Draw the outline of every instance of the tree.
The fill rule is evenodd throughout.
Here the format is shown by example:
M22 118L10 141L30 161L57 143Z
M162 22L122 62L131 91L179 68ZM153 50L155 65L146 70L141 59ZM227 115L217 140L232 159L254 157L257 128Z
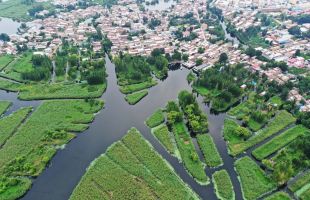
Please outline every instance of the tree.
M205 48L201 47L198 48L198 53L201 54L205 52Z
M239 126L235 129L234 133L240 137L245 138L247 138L251 136L251 132L246 128L241 126Z
M4 33L1 33L0 36L0 40L4 41L5 42L9 42L10 40L10 36L9 38L8 34Z
M283 161L277 162L274 167L273 176L279 185L283 185L284 184L290 179L294 172L292 165L292 162L289 160L285 160Z
M301 34L301 31L299 26L294 26L290 28L289 27L288 31L291 35L298 36L302 35Z
M200 58L198 58L195 63L197 67L198 66L201 65L203 62L204 61Z
M185 109L187 105L194 104L195 102L195 98L191 93L186 90L184 90L180 92L178 96L179 104L183 110Z
M186 62L188 61L189 55L184 53L183 55L182 53L182 60Z
M226 53L221 53L219 58L219 62L222 63L226 63L228 61L228 57Z

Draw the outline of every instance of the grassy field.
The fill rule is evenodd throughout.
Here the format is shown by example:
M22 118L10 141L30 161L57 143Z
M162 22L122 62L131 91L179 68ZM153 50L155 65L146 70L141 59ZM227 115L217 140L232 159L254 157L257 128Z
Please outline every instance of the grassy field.
M301 135L310 134L310 130L301 125L299 125L294 127L275 137L271 140L259 147L252 152L253 155L256 159L261 160L265 158L279 150L294 140Z
M87 83L77 84L76 84L75 84L53 83L55 84L37 84L27 85L23 86L19 94L19 99L26 100L31 100L54 99L72 99L93 98L97 98L101 96L105 90L107 85L106 84L94 85L88 85Z
M272 190L276 189L276 183L274 183L272 179L266 175L264 171L252 160L248 157L243 157L235 162L235 166L241 185L243 195L244 199L248 200L252 200L257 199L268 192L272 191Z
M230 149L233 156L235 156L243 152L249 148L255 145L280 131L291 124L295 122L296 120L291 114L284 110L281 110L275 117L265 128L257 132L256 134L245 141L241 141L240 143L233 144Z
M232 181L231 183L230 177L226 170L219 170L221 171L216 171L212 176L212 180L214 184L214 186L216 193L218 199L223 200L234 200L235 198L235 194L233 188Z
M150 199L200 199L175 173L172 168L153 148L142 136L136 129L131 129L122 139L111 146L106 153L97 158L90 166L71 196L69 200L92 199L122 199L127 200L138 199L142 199L146 200Z
M23 79L21 77L21 73L26 72L33 70L32 61L32 53L28 52L26 53L25 53L18 58L16 59L7 66L0 74L0 76L17 81L23 81Z
M147 126L151 128L153 128L161 124L165 121L165 117L164 114L161 109L159 109L153 113L148 119L147 117L146 124Z
M143 90L141 91L129 94L125 96L125 100L131 105L133 105L137 103L143 99L144 97L148 95L148 91L147 90Z
M16 83L11 81L5 80L0 78L0 89L8 91L15 92L19 91L19 89L20 89L22 85L20 83Z
M0 116L4 113L5 113L8 108L10 107L11 103L12 102L6 101L0 101Z
M170 154L175 155L176 155L178 150L177 149L175 144L174 143L174 139L172 135L173 134L169 132L168 127L164 124L161 125L156 127L152 129L152 133L159 141L165 148Z
M52 9L52 5L48 2L40 3L35 2L35 3L28 5L24 3L23 4L21 0L7 0L9 1L1 2L0 5L0 17L4 17L11 18L23 21L27 21L31 19L31 16L27 15L28 10L34 6L42 5L46 8L44 9Z
M14 57L10 55L2 55L4 56L0 56L0 71L4 70L2 69L5 68L12 60L13 62Z
M189 134L187 130L186 129L185 124L181 122L182 123L178 123L174 124L172 128L178 148L180 152L181 157L185 167L188 171L199 183L203 184L207 184L209 183L209 179L205 173L204 170L204 166L202 162L201 162L195 149L195 147Z
M300 199L303 200L309 200L310 198L310 186L308 189L303 192L300 196Z
M197 136L197 141L201 150L203 153L205 160L206 164L210 167L217 167L223 165L223 161L219 153L213 140L211 136L207 134L200 134L198 135Z
M26 108L23 108L13 113L12 114L1 119L0 120L0 150L5 143L14 133L31 111L33 109L30 107Z
M38 176L46 166L49 161L56 152L58 147L68 142L75 136L68 132L79 132L88 128L88 124L94 119L94 113L98 112L103 107L103 102L98 100L87 102L83 100L64 100L60 101L49 101L43 102L23 124L19 128L14 135L9 138L0 150L0 173L17 180L21 176ZM19 188L14 189L17 191L27 186L19 183ZM11 199L19 198L20 193L10 194L15 197ZM4 198L3 194L7 194L5 189L4 193L0 193L0 199Z
M235 133L237 129L241 127L238 123L233 120L229 119L225 119L224 124L223 135L226 142L227 142L228 148L229 153L232 154L234 153L234 147L243 142L243 138L242 138L236 134Z
M291 200L290 196L286 193L284 192L277 192L264 199L265 200Z
M136 92L142 90L149 88L157 84L157 82L153 80L149 81L148 81L140 83L135 84L127 85L120 86L120 91L125 94L128 94Z
M310 171L308 171L308 172L303 175L304 176L299 177L296 181L291 184L290 184L288 188L293 192L295 193L296 192L302 188L304 186L310 183Z

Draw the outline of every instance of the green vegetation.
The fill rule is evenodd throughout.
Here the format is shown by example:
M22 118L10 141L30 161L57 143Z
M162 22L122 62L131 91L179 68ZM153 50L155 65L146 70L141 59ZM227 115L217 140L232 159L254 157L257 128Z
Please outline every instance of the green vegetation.
M239 176L243 195L245 200L252 200L257 199L268 192L273 191L276 187L276 185L271 178L269 178L261 168L252 160L248 157L243 157L235 162L235 164L236 170Z
M263 200L291 200L290 196L286 193L284 192L277 192L268 197Z
M296 192L302 188L304 186L310 183L310 171L309 171L305 173L296 180L296 181L289 185L289 189L293 192L295 193Z
M254 93L250 93L249 96L248 100L229 110L228 114L237 118L238 119L243 121L245 125L247 125L251 130L256 131L260 130L275 114L276 109L281 105L281 99L278 98L280 97L275 96L268 100L268 102L265 102L264 98L260 97L258 94Z
M188 125L191 132L195 134L202 134L207 132L208 130L208 122L207 115L204 114L201 110L193 94L185 90L184 90L180 92L178 96L179 104L184 112L185 116L188 121Z
M310 199L310 186L307 190L300 195L300 199L302 200L306 200Z
M248 129L241 126L236 122L234 120L226 119L225 118L224 124L223 135L226 142L227 142L228 148L229 153L232 155L236 154L235 152L236 146L240 145L244 140L250 136L251 136L251 132Z
M189 173L199 182L202 184L207 184L209 183L209 179L206 175L204 171L204 166L202 162L201 162L195 149L195 147L189 134L186 129L185 125L183 122L179 122L172 125L172 128L178 148L180 152L181 157L184 164Z
M26 108L23 108L13 113L12 114L1 119L0 120L0 147L4 145L6 141L10 138L21 124L26 118L31 111L33 109L30 107Z
M209 167L217 167L224 164L221 157L211 136L207 134L200 134L198 135L197 136L197 141L204 156L206 163Z
M294 127L275 137L271 140L259 147L252 152L253 156L259 160L261 160L265 158L274 153L288 144L294 140L301 135L310 134L310 132L308 129L301 125Z
M6 101L0 101L0 116L4 113L5 113L8 108L10 107L11 103L12 102Z
M149 88L157 84L158 83L154 80L149 80L151 81L147 81L139 83L128 85L124 85L120 86L120 91L125 94L128 94L139 91Z
M255 135L244 141L240 141L239 143L232 144L230 147L230 153L234 156L235 156L241 153L251 147L255 145L280 131L289 125L295 122L296 119L289 113L287 111L283 110L282 109L275 117L272 121L268 123L267 127L257 132Z
M6 80L0 78L0 89L3 90L15 92L19 91L19 90L21 86L21 84L19 83L17 83Z
M148 91L147 90L143 90L141 91L129 94L125 96L125 100L131 105L133 105L137 103L141 100L146 96L148 95Z
M163 56L164 50L162 49L154 49L149 57L136 56L132 56L128 54L121 54L117 57L114 58L115 67L119 86L120 84L120 91L125 94L128 94L146 89L152 87L157 84L157 81L153 80L152 73L159 79L163 79L167 76L168 72L168 60Z
M232 66L228 66L224 67L221 63L217 63L214 67L206 70L202 72L202 73L194 83L193 86L194 90L198 92L205 97L206 101L211 101L212 109L219 112L225 111L233 105L240 99L243 94L243 92L240 87L242 84L246 83L245 81L251 77L251 75L248 70L244 69L242 64ZM218 72L221 71L221 73Z
M167 126L163 124L161 125L156 127L152 129L152 133L160 142L166 149L169 153L173 155L177 155L178 154L178 150L175 144L175 142L173 136L169 131Z
M233 188L232 181L231 183L230 177L226 170L219 170L221 171L216 171L212 176L212 178L218 199L223 200L234 200L235 198L235 194Z
M13 56L9 55L2 55L4 56L0 56L0 71L2 71L9 63L13 61L14 57L13 59Z
M161 124L165 121L165 117L163 111L160 109L159 109L153 113L148 119L147 117L146 124L147 126L151 128L153 128Z
M71 98L69 99L90 98L97 98L101 96L105 90L106 88L106 84L92 85L85 83L77 84L55 83L53 84L35 84L22 86L21 90L19 94L19 98L23 100L30 100L53 99L64 99Z
M0 199L4 199L9 194L11 199L15 199L19 197L25 192L25 188L29 188L30 184L30 180L23 181L20 177L37 176L41 173L49 161L56 152L58 147L66 143L74 137L74 135L69 133L70 131L79 132L84 130L88 127L87 123L90 123L94 118L94 113L98 112L103 107L103 102L98 100L89 100L88 102L84 100L64 100L60 101L51 101L43 102L24 123L19 127L14 135L13 134L0 149L0 172L5 178L14 181L14 184L10 184L0 183L0 185L4 185L0 194Z
M27 21L33 18L31 16L27 14L31 9L41 6L43 6L43 9L52 10L53 8L51 3L49 2L45 2L41 3L33 1L23 0L10 0L6 1L2 1L0 4L0 16L3 17L12 18L18 20Z
M114 199L188 199L200 199L173 171L172 168L153 148L142 136L137 130L133 128L118 142L114 143L107 151L92 163L71 196L69 200L90 199L110 199L112 194Z

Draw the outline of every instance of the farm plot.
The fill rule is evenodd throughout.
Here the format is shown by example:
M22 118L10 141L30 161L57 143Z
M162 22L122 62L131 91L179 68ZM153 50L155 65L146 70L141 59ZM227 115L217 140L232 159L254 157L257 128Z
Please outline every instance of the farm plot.
M175 144L174 139L172 133L169 132L168 127L164 124L161 125L156 127L152 129L152 133L159 141L165 148L169 153L173 155L177 155L178 154L178 150Z
M20 176L38 176L52 157L56 152L58 147L66 143L74 137L74 135L69 133L70 131L79 132L88 128L88 124L94 119L94 113L98 112L103 107L103 102L98 100L87 102L83 100L67 100L61 101L50 101L44 102L39 106L22 126L20 126L16 133L7 140L0 150L0 173L17 184L14 185L6 184L3 189L3 193L0 193L0 199L3 199L9 192L12 199L16 199L25 192L24 188L29 188L29 181L25 181L24 177L21 182ZM12 191L17 191L13 195Z
M184 123L182 122L178 122L180 123L175 123L172 128L178 148L180 152L181 157L185 167L188 171L199 183L203 184L207 184L209 183L209 179L205 173L204 170L204 166L202 162L201 162L195 149L195 147L189 134Z
M291 114L284 110L281 110L275 117L267 126L267 127L259 131L253 136L246 140L239 143L233 144L231 147L231 152L233 156L235 156L243 152L249 148L255 145L280 131L291 124L295 122L296 120Z
M231 183L230 177L226 170L219 170L221 171L216 171L212 176L212 178L214 185L217 197L221 200L234 200L235 198L235 194L233 188L232 181Z
M165 121L165 117L163 111L160 109L159 109L153 113L146 121L146 125L151 128L153 128L159 125Z
M275 189L276 189L276 183L269 177L265 173L251 158L247 157L243 157L235 162L235 167L238 174L241 185L243 195L244 199L248 200L252 200L257 199L263 195Z
M92 163L71 196L69 200L84 199L102 199L111 198L112 193L115 199L181 199L197 199L199 198L175 173L169 165L153 148L142 136L136 129L132 128L121 140L110 147L105 154L102 155Z
M8 109L11 104L11 102L7 101L0 101L0 116Z
M26 119L27 115L31 112L32 108L30 107L26 108L22 108L19 110L13 113L12 114L1 119L0 120L0 149L8 139L9 138L12 136L17 129L20 124Z
M261 160L265 158L274 153L288 144L294 140L301 135L310 134L310 132L308 129L301 125L299 125L294 127L275 137L271 140L259 147L252 152L253 156L259 160Z
M213 140L211 136L207 134L201 134L197 135L197 140L201 150L203 153L206 163L209 167L217 167L223 165L223 161L219 153Z

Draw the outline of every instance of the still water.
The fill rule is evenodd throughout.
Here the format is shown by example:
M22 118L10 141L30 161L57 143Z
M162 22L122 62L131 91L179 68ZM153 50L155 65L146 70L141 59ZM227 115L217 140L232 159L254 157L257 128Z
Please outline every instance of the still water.
M8 35L17 33L19 26L20 28L21 23L13 20L9 18L0 18L0 34L3 33L9 34Z

